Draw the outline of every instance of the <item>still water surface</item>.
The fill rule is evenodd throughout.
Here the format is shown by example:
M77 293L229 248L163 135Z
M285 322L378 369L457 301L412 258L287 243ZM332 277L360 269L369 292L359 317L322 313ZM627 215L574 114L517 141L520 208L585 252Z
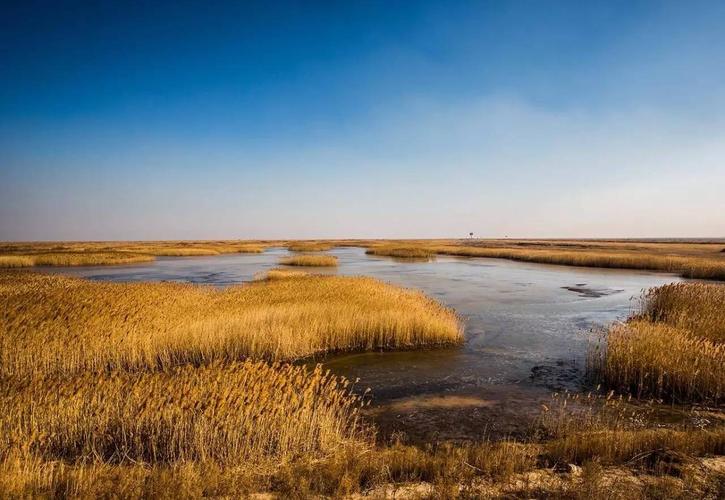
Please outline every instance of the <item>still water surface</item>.
M367 256L361 248L340 248L329 251L339 259L339 268L328 271L311 271L345 275L366 275L399 285L419 289L456 310L464 318L466 342L461 347L433 350L340 355L321 360L335 372L359 380L356 387L372 389L371 415L377 420L383 433L402 432L412 439L464 439L499 433L515 434L525 421L552 392L565 390L578 391L584 382L585 357L592 337L590 331L626 317L637 305L637 300L644 289L680 280L674 275L637 271L571 267L517 262L497 259L441 257L429 262L401 262L390 258ZM47 270L98 280L119 281L180 281L224 286L251 281L256 273L277 266L278 259L289 254L285 249L271 249L262 254L233 254L207 257L159 258L154 262L115 267L84 267Z

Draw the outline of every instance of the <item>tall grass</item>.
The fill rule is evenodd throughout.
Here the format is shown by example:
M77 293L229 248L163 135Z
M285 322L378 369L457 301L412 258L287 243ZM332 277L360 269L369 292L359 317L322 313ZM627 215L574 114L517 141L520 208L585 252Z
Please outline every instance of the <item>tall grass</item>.
M426 449L401 445L373 448L364 445L320 459L292 460L272 470L246 466L234 467L199 461L155 465L117 464L96 461L77 464L11 457L0 463L0 489L21 496L69 496L100 497L112 491L126 498L157 497L168 491L182 492L190 497L215 496L235 497L271 490L283 498L344 497L362 492L372 498L457 498L643 498L717 498L723 482L714 475L700 472L693 484L670 484L671 477L649 476L650 484L662 484L660 494L652 496L652 488L643 486L638 480L649 472L687 475L699 470L691 457L723 452L723 432L702 430L687 432L657 429L637 432L609 432L573 435L568 439L539 445L510 442L432 446ZM585 466L582 474L554 474L549 468L573 463ZM602 465L618 465L607 473ZM629 469L637 470L636 477Z
M134 251L140 251L149 255L162 256L205 256L218 255L221 253L217 250L212 248L206 248L194 247L188 248L180 247L169 247L147 248L140 247L142 248L134 249Z
M311 275L306 271L296 269L280 268L274 268L267 271L263 271L255 275L255 280L274 280L290 278L297 278Z
M212 461L221 464L280 462L302 455L312 459L331 455L350 445L363 448L370 444L370 433L362 427L357 414L361 402L346 389L347 382L317 367L311 371L302 366L269 364L261 361L248 361L241 363L213 364L196 368L188 365L154 373L145 372L83 373L72 378L52 376L6 380L0 387L0 401L3 411L0 415L0 455L8 456L14 449L44 460L63 460L71 462L98 460L109 463Z
M325 251L329 250L334 247L331 243L323 242L315 242L299 242L288 245L287 248L289 251L296 252L314 252Z
M137 263L142 262L153 261L154 257L150 255L134 254L122 252L65 252L59 252L41 253L29 255L6 255L0 256L0 268L5 267L53 266L79 266L112 265Z
M34 265L34 261L32 257L21 255L0 255L0 268L11 268L26 267L30 267Z
M208 256L229 253L260 253L264 251L264 246L258 243L225 241L219 242L79 242L57 243L12 243L0 244L0 268L15 267L49 266L113 265L152 261L155 256Z
M435 251L422 247L376 246L378 247L373 247L366 250L366 254L370 255L385 256L389 256L398 258L427 259L436 255Z
M624 324L615 325L609 329L606 338L606 346L602 349L593 351L590 362L593 373L612 387L626 390L638 396L652 396L680 401L719 402L725 399L725 344L722 340L725 320L722 313L725 294L724 286L693 283L684 283L661 287L649 291L643 298L642 312Z
M575 432L563 437L544 443L544 454L550 462L582 464L595 459L600 463L609 465L626 463L638 459L659 459L665 450L692 456L701 456L710 454L725 455L725 428L720 428L683 431L663 428L657 429L625 430L602 430L594 432Z
M692 335L670 326L640 321L632 321L611 328L608 334L606 350L598 370L610 386L624 389L638 396L652 396L683 401L721 401L725 394L725 345Z
M419 292L395 287L370 278L309 276L261 282L219 290L197 285L166 283L119 284L16 271L0 272L0 308L4 313L0 318L0 375L17 375L33 373L76 373L87 370L168 367L183 363L203 364L216 360L235 360L251 357L273 360L291 360L315 354L336 351L409 348L456 343L462 339L460 322L452 311Z
M265 249L260 245L241 244L237 245L231 244L208 243L208 244L183 245L165 244L155 244L120 246L119 251L134 252L158 256L209 256L232 253L262 253Z
M320 472L329 464L342 480L359 479L355 491L368 481L367 474L382 478L386 466L371 448L375 430L363 423L357 413L362 401L351 393L347 381L316 368L258 361L249 358L292 359L318 352L343 349L409 347L457 342L461 339L460 325L453 312L417 292L394 287L369 278L293 277L219 290L207 287L166 283L118 284L7 270L0 275L0 408L0 496L75 495L106 495L112 490L129 497L154 496L171 485L204 494L283 489L304 480L300 466ZM349 464L355 464L358 477L344 472Z
M643 307L642 316L652 322L662 322L677 328L688 331L697 336L719 343L725 342L725 286L712 284L698 283L674 283L649 290L643 299Z
M651 270L678 273L686 277L725 280L725 259L713 257L670 255L642 252L601 250L595 249L573 251L569 250L529 248L522 249L516 248L448 246L431 247L437 254L460 256L498 258L528 262L575 266Z
M298 256L287 257L280 260L280 264L284 265L293 266L326 267L334 267L338 265L337 257L325 255L300 255Z

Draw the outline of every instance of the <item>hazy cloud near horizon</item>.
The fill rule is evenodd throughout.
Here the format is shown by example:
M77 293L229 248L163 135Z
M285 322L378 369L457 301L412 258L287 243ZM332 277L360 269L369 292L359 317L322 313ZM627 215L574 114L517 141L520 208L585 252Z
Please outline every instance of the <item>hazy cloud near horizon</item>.
M705 12L677 21L669 11L650 13L646 8L639 23L614 32L578 57L555 54L556 43L543 52L547 64L533 60L523 69L478 45L475 24L455 34L444 31L446 53L437 54L418 44L386 41L353 57L342 49L340 60L307 62L299 73L250 83L195 84L175 90L175 98L118 94L82 99L62 112L24 109L0 98L0 240L406 237L458 237L470 232L488 237L725 237L725 83L725 65L715 43L725 39ZM417 21L415 33L429 33L436 21L427 14ZM500 74L515 72L521 80L490 83ZM238 99L251 87L260 94L246 104ZM548 40L561 34L541 30L530 35ZM416 85L404 73L408 69L422 81ZM405 31L397 22L379 29ZM517 50L531 50L524 36ZM725 19L720 8L709 17ZM552 26L565 33L570 24ZM664 29L677 24L677 33ZM397 66L402 74L389 74Z

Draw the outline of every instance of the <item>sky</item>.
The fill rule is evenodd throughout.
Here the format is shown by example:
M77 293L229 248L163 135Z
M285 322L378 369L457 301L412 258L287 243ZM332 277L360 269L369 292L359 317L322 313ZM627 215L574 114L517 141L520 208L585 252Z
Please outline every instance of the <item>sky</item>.
M0 4L0 240L78 240L371 238L496 237L725 237L725 1L389 1L227 2L43 1L25 0Z

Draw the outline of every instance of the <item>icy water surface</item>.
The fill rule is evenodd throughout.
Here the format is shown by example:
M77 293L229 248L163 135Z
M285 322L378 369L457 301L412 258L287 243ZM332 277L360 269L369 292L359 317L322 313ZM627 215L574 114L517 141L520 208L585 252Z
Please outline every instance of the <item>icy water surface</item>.
M399 285L419 289L456 310L464 318L466 342L460 347L436 350L339 355L322 360L327 367L354 380L358 378L357 388L371 388L373 397L369 413L378 423L383 434L403 433L413 440L478 438L494 434L517 434L554 391L576 391L582 387L586 354L590 340L590 330L628 317L643 289L679 280L675 275L635 271L569 267L517 262L496 259L440 257L430 262L401 262L390 258L367 256L361 248L342 248L329 251L340 259L337 270L311 271L347 275L368 275ZM184 258L159 258L154 262L114 267L88 267L55 269L51 271L109 281L181 281L225 286L252 280L255 273L277 266L277 260L289 254L283 249L272 249L262 254L240 254Z

